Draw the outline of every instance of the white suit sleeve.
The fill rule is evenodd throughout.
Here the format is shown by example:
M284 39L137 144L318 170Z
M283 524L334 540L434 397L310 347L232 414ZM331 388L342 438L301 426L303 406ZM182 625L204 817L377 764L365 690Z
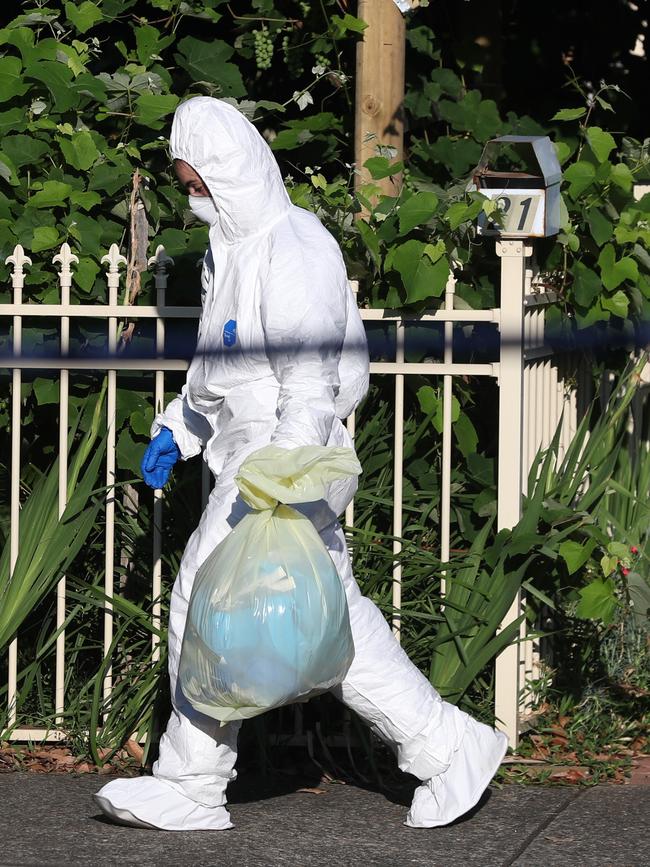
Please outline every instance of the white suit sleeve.
M334 255L325 247L319 251L318 260L296 245L281 245L282 252L271 257L268 279L263 290L261 310L267 356L280 386L277 407L278 422L270 440L274 444L287 448L309 445L326 445L336 416L335 401L339 388L339 362L345 333L347 306L347 285L344 267L337 250Z
M172 433L174 440L180 451L182 459L186 460L200 453L212 434L211 428L204 416L194 410L189 406L186 395L188 385L184 385L179 395L169 403L163 412L156 415L151 428L151 437L156 436L162 427L167 427ZM212 259L209 249L204 258L201 276L201 297L202 307L213 276ZM203 317L203 308L198 325L198 329L200 334Z
M185 384L180 394L169 403L163 412L156 415L151 428L151 437L157 436L162 427L167 427L172 433L175 442L180 450L182 459L186 460L200 453L212 432L206 419L201 415L190 408L187 402Z

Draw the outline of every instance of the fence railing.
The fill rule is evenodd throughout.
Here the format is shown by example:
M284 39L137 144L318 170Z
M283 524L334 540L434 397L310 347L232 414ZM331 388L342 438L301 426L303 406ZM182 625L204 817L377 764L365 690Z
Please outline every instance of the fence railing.
M452 493L452 399L456 377L486 377L498 383L498 527L512 527L520 518L522 492L529 468L539 447L547 445L562 418L562 444L566 448L575 430L580 410L575 384L570 389L565 374L571 361L555 359L544 340L544 309L554 297L537 285L529 262L533 248L522 241L503 240L496 243L501 263L500 306L481 310L458 309L455 305L455 280L450 276L441 309L417 314L378 309L361 309L365 323L379 322L395 326L394 360L371 362L371 374L394 377L394 454L393 529L395 555L399 554L403 525L405 378L414 374L442 379L442 450L440 528L440 557L449 560ZM187 369L187 359L165 357L165 324L170 320L198 320L199 306L168 306L165 298L172 261L160 246L148 264L154 273L156 304L127 306L117 302L125 259L114 244L101 262L106 266L107 303L78 304L70 302L71 274L77 259L66 243L51 261L58 266L60 304L23 302L25 271L32 263L19 246L7 260L12 267L12 303L0 304L0 323L12 321L12 351L0 364L11 371L10 538L10 569L15 568L19 547L21 455L21 385L23 371L59 371L59 454L67 454L70 371L77 370L107 371L107 425L105 567L104 653L109 652L113 639L114 576L116 571L115 502L110 487L116 479L116 408L118 371L154 371L153 399L157 411L163 405L166 374ZM61 578L57 590L55 705L59 726L49 730L16 716L19 636L12 642L8 657L9 737L14 740L59 740L66 736L62 724L65 707L66 645L65 626L67 599L65 578ZM535 673L535 650L522 631L522 642L511 645L496 662L496 716L514 744L517 739L523 681ZM454 324L492 323L500 333L498 361L479 363L454 361ZM106 323L108 356L101 358L70 357L70 324L76 319L98 319ZM155 358L144 359L116 356L122 320L155 319ZM23 319L27 317L56 322L61 348L56 357L27 357L22 350ZM442 361L408 362L409 326L440 322L445 337ZM154 492L152 591L154 601L160 599L162 566L162 492ZM397 555L393 569L393 631L400 638L402 598L401 567ZM59 473L59 514L65 509L67 484L66 461L62 460ZM202 502L206 503L210 488L209 470L203 464ZM523 601L516 599L503 625L518 617ZM111 695L112 672L108 668L104 683L104 697ZM348 525L354 526L354 503L345 514ZM160 603L153 610L154 625L160 624ZM354 437L356 419L353 415L346 424ZM154 638L151 658L160 653Z

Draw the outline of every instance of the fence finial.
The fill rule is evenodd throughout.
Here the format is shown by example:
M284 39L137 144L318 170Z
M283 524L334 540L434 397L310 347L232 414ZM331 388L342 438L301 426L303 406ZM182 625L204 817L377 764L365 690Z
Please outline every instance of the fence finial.
M62 289L70 288L73 274L71 265L80 263L77 255L73 253L67 241L60 247L60 252L55 255L52 260L53 264L60 264L59 275L59 281Z
M167 254L164 245L158 245L154 254L148 261L148 267L154 266L156 271L166 271L175 264L174 259Z
M12 273L12 288L20 290L24 287L24 265L32 266L32 259L25 255L22 245L16 245L12 254L5 259L5 264L14 266Z
M119 286L119 265L126 265L127 261L125 257L120 253L118 245L114 243L109 247L109 253L101 258L101 264L108 264L107 280L109 289L117 289Z
M154 255L148 259L148 267L153 267L154 271L156 289L165 289L167 286L167 278L170 268L174 266L174 260L166 252L164 245L158 245Z

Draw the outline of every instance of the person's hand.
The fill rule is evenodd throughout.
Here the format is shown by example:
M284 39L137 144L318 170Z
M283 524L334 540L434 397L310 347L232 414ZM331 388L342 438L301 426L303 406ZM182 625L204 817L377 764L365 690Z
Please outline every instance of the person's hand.
M167 483L172 468L180 457L180 451L173 438L172 432L167 427L162 427L159 434L152 439L144 454L141 464L142 477L147 485L155 489L160 489Z

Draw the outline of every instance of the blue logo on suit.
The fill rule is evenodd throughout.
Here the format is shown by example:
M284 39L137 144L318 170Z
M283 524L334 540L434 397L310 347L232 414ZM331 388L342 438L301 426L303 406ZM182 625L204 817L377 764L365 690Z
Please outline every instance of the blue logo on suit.
M235 345L237 338L237 325L236 320L232 319L225 323L223 330L223 342L226 347L231 347Z

